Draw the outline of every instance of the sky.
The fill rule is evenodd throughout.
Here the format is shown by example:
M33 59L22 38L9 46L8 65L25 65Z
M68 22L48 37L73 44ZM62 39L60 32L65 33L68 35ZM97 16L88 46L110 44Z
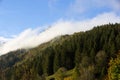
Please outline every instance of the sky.
M68 34L72 34L75 32L84 31L92 29L94 26L111 23L120 23L120 0L0 0L0 41L4 41L6 42L5 44L0 46L0 55L17 49L26 48L32 48L37 46L52 39L57 36Z
M2 0L0 4L0 36L10 37L12 35L18 34L24 30L25 29L30 28L28 27L34 28L45 25L49 25L54 22L61 18L66 17L67 13L66 11L68 7L73 1L74 0Z

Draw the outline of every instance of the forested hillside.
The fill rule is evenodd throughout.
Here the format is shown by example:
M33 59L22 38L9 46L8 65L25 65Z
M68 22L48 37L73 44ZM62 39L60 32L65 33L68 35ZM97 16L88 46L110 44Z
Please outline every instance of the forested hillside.
M9 53L0 57L0 80L49 80L52 74L54 79L61 80L119 80L120 78L120 68L119 63L120 65L120 59L119 55L120 51L120 24L109 24L107 25L97 26L91 30L84 32L75 33L72 35L66 35L57 37L52 40L37 47L29 50L20 50L12 52Z

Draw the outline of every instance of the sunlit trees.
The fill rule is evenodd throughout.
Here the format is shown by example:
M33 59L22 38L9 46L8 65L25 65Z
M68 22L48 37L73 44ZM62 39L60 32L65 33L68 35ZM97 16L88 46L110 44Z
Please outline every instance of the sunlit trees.
M117 58L113 59L110 60L109 64L108 75L108 79L111 80L120 80L120 54L118 54Z

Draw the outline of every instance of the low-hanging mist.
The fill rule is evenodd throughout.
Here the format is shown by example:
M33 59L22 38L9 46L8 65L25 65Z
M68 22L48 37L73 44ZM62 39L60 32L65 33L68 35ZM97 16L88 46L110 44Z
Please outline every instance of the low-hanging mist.
M68 34L74 34L72 33L77 32L89 30L93 28L94 26L106 24L113 23L113 24L115 23L119 23L120 21L120 17L118 16L114 13L110 12L111 13L105 13L98 15L95 17L94 18L81 21L74 21L60 20L52 24L51 27L49 27L45 30L41 32L41 29L40 28L34 29L30 29L32 28L25 30L18 35L12 39L9 40L4 44L0 46L0 55L19 49L27 49L36 47L41 44L45 42L49 41L55 37L58 36Z

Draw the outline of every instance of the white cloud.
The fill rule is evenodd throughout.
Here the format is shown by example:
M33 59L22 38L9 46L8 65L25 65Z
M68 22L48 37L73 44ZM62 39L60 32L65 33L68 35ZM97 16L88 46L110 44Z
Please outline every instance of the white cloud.
M42 32L41 33L41 29L37 28L38 29L28 29L19 34L19 35L6 43L2 46L0 48L0 55L7 53L7 52L23 48L33 48L39 45L52 39L57 36L62 35L69 34L73 34L75 32L90 30L91 29L95 26L104 24L113 23L117 23L115 22L119 23L120 21L120 17L116 15L117 14L110 12L112 13L104 13L97 16L91 19L89 19L82 21L68 21L60 20L52 24L51 27Z
M10 39L2 37L0 37L0 41L6 42L10 40Z

